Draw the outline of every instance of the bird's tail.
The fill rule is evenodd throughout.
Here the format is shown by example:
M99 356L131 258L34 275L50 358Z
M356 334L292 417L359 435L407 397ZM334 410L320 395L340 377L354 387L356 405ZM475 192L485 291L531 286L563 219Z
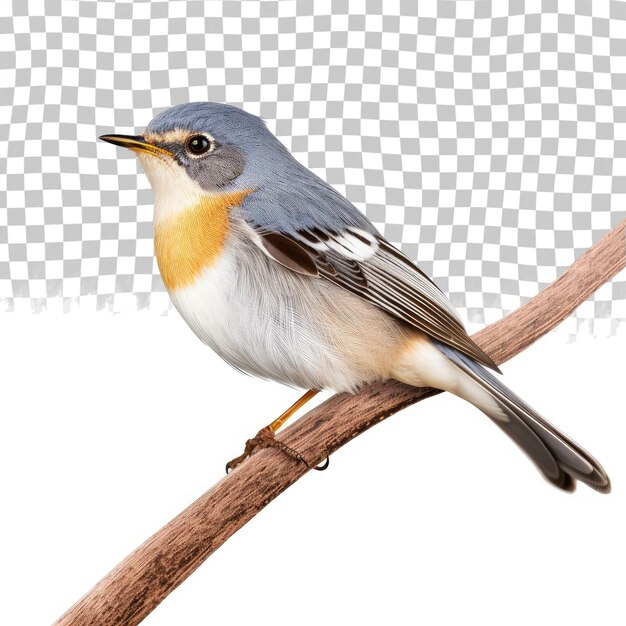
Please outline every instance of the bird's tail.
M457 350L438 341L433 341L438 350L442 353L474 383L490 395L500 411L488 411L485 406L475 403L533 460L547 480L559 488L573 492L577 479L603 494L610 492L611 487L609 478L603 468L592 456L546 420L507 387L490 372L474 360ZM462 394L467 399L472 402L472 398Z
M547 421L473 358L448 345L417 333L408 343L395 362L391 375L401 381L417 386L429 386L449 391L477 406L527 454L549 482L566 491L574 491L577 479L598 491L605 493L610 492L610 480L601 465L588 453Z

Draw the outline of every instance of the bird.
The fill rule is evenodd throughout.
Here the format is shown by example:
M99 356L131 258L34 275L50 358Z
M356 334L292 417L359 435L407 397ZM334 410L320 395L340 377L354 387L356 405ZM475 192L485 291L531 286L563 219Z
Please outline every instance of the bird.
M191 102L169 107L155 116L140 135L107 134L99 139L134 151L154 191L154 247L159 270L172 302L193 332L230 365L248 374L308 391L246 445L246 450L228 469L235 467L259 445L280 445L273 435L292 414L320 390L354 393L372 382L393 379L418 387L430 387L447 391L475 405L522 449L549 483L565 491L574 491L577 480L604 494L611 488L609 476L594 458L503 384L497 364L469 337L455 308L433 280L377 230L370 220L339 192L299 162L269 129L264 119L225 103ZM282 445L284 452L306 463L301 454Z

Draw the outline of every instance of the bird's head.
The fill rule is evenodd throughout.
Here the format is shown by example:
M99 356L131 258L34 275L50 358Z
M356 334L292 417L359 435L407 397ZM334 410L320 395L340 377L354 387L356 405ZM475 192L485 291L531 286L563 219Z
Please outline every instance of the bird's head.
M150 122L143 134L134 136L113 134L103 135L100 139L132 150L138 157L155 193L155 220L166 218L195 205L206 197L250 191L267 182L278 161L291 161L290 155L267 128L261 119L233 106L207 102L194 102L171 107L158 115Z

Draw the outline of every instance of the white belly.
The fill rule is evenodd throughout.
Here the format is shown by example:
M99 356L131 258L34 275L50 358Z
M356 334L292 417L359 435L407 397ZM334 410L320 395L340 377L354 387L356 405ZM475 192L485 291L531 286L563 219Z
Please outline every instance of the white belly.
M354 391L361 385L387 376L391 366L389 362L404 334L399 325L383 312L324 280L298 275L269 259L251 241L230 237L224 253L190 285L169 292L173 303L196 334L230 364L248 373L298 387Z

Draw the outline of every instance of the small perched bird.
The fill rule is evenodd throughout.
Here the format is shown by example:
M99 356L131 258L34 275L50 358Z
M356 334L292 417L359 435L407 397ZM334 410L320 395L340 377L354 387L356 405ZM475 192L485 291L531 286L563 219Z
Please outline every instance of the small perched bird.
M372 223L343 196L293 158L260 118L226 104L199 102L173 106L155 117L141 136L105 135L100 139L134 150L154 190L154 244L160 272L174 305L196 334L235 369L310 391L264 430L266 442L295 410L321 389L352 392L374 381L391 378L416 386L427 386L449 391L475 405L523 449L547 480L563 490L574 490L577 479L600 492L610 492L610 479L597 461L506 387L490 370L500 371L492 360L467 334L453 306L432 280L378 232Z

